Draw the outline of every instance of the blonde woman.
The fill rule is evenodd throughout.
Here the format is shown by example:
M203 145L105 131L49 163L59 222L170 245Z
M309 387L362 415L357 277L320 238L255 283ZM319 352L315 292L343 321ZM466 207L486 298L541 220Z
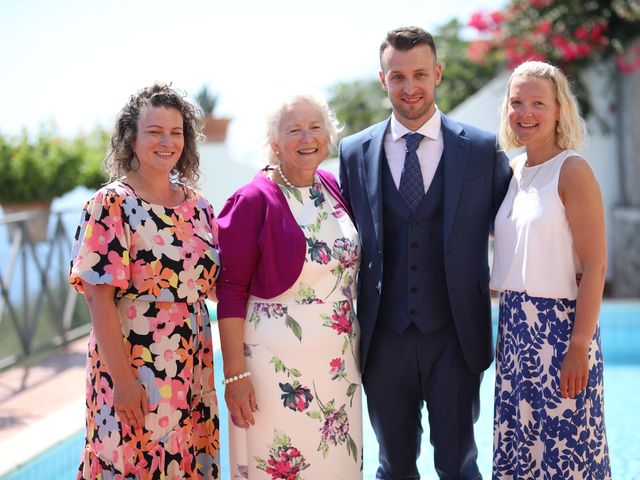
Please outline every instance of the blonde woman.
M543 62L529 61L517 67L511 76L501 110L500 143L505 148L524 147L525 151L511 162L514 172L509 189L495 220L495 247L491 287L501 293L496 363L493 478L541 478L602 479L611 478L603 411L603 367L598 320L605 278L606 252L603 202L597 181L587 161L577 151L585 134L584 124L566 78L558 68Z

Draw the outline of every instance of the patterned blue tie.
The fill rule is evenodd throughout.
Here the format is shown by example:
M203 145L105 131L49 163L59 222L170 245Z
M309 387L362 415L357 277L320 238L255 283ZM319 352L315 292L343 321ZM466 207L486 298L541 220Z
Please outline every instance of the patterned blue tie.
M424 195L424 184L419 161L417 154L417 149L424 135L417 133L411 133L403 135L406 141L406 152L404 165L400 180L399 189L399 193L413 214Z

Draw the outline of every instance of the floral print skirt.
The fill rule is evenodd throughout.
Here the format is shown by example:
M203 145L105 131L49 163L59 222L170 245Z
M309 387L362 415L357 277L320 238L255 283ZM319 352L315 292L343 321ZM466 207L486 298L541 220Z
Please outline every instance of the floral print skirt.
M600 331L596 330L589 351L589 374L587 388L574 399L562 398L560 394L560 371L562 362L568 349L575 317L575 300L533 297L521 292L506 291L500 295L499 322L496 358L493 479L586 479L601 480L611 478L608 449L605 430L603 400L603 360L600 348Z

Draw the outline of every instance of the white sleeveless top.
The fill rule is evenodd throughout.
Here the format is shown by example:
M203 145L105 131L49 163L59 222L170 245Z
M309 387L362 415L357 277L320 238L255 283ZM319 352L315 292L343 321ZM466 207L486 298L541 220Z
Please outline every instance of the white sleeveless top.
M514 159L514 172L508 191L495 219L495 241L492 272L490 284L491 288L498 291L510 290L527 293L535 297L576 299L577 295L576 274L582 271L575 249L564 206L558 192L558 184L561 167L568 156L579 156L574 150L566 150L538 166L525 167L527 157L525 152Z

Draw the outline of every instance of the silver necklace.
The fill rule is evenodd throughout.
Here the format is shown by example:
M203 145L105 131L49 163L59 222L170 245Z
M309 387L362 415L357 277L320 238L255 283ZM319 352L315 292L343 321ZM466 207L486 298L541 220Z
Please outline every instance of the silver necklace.
M511 202L510 208L506 218L511 219L512 217L515 200L519 192L523 191L528 193L528 189L532 184L539 172L543 169L544 163L539 165L539 167L533 175L527 184L527 185L521 188L520 184L516 178L516 183L518 187L517 191L515 192ZM526 167L526 162L524 166Z

